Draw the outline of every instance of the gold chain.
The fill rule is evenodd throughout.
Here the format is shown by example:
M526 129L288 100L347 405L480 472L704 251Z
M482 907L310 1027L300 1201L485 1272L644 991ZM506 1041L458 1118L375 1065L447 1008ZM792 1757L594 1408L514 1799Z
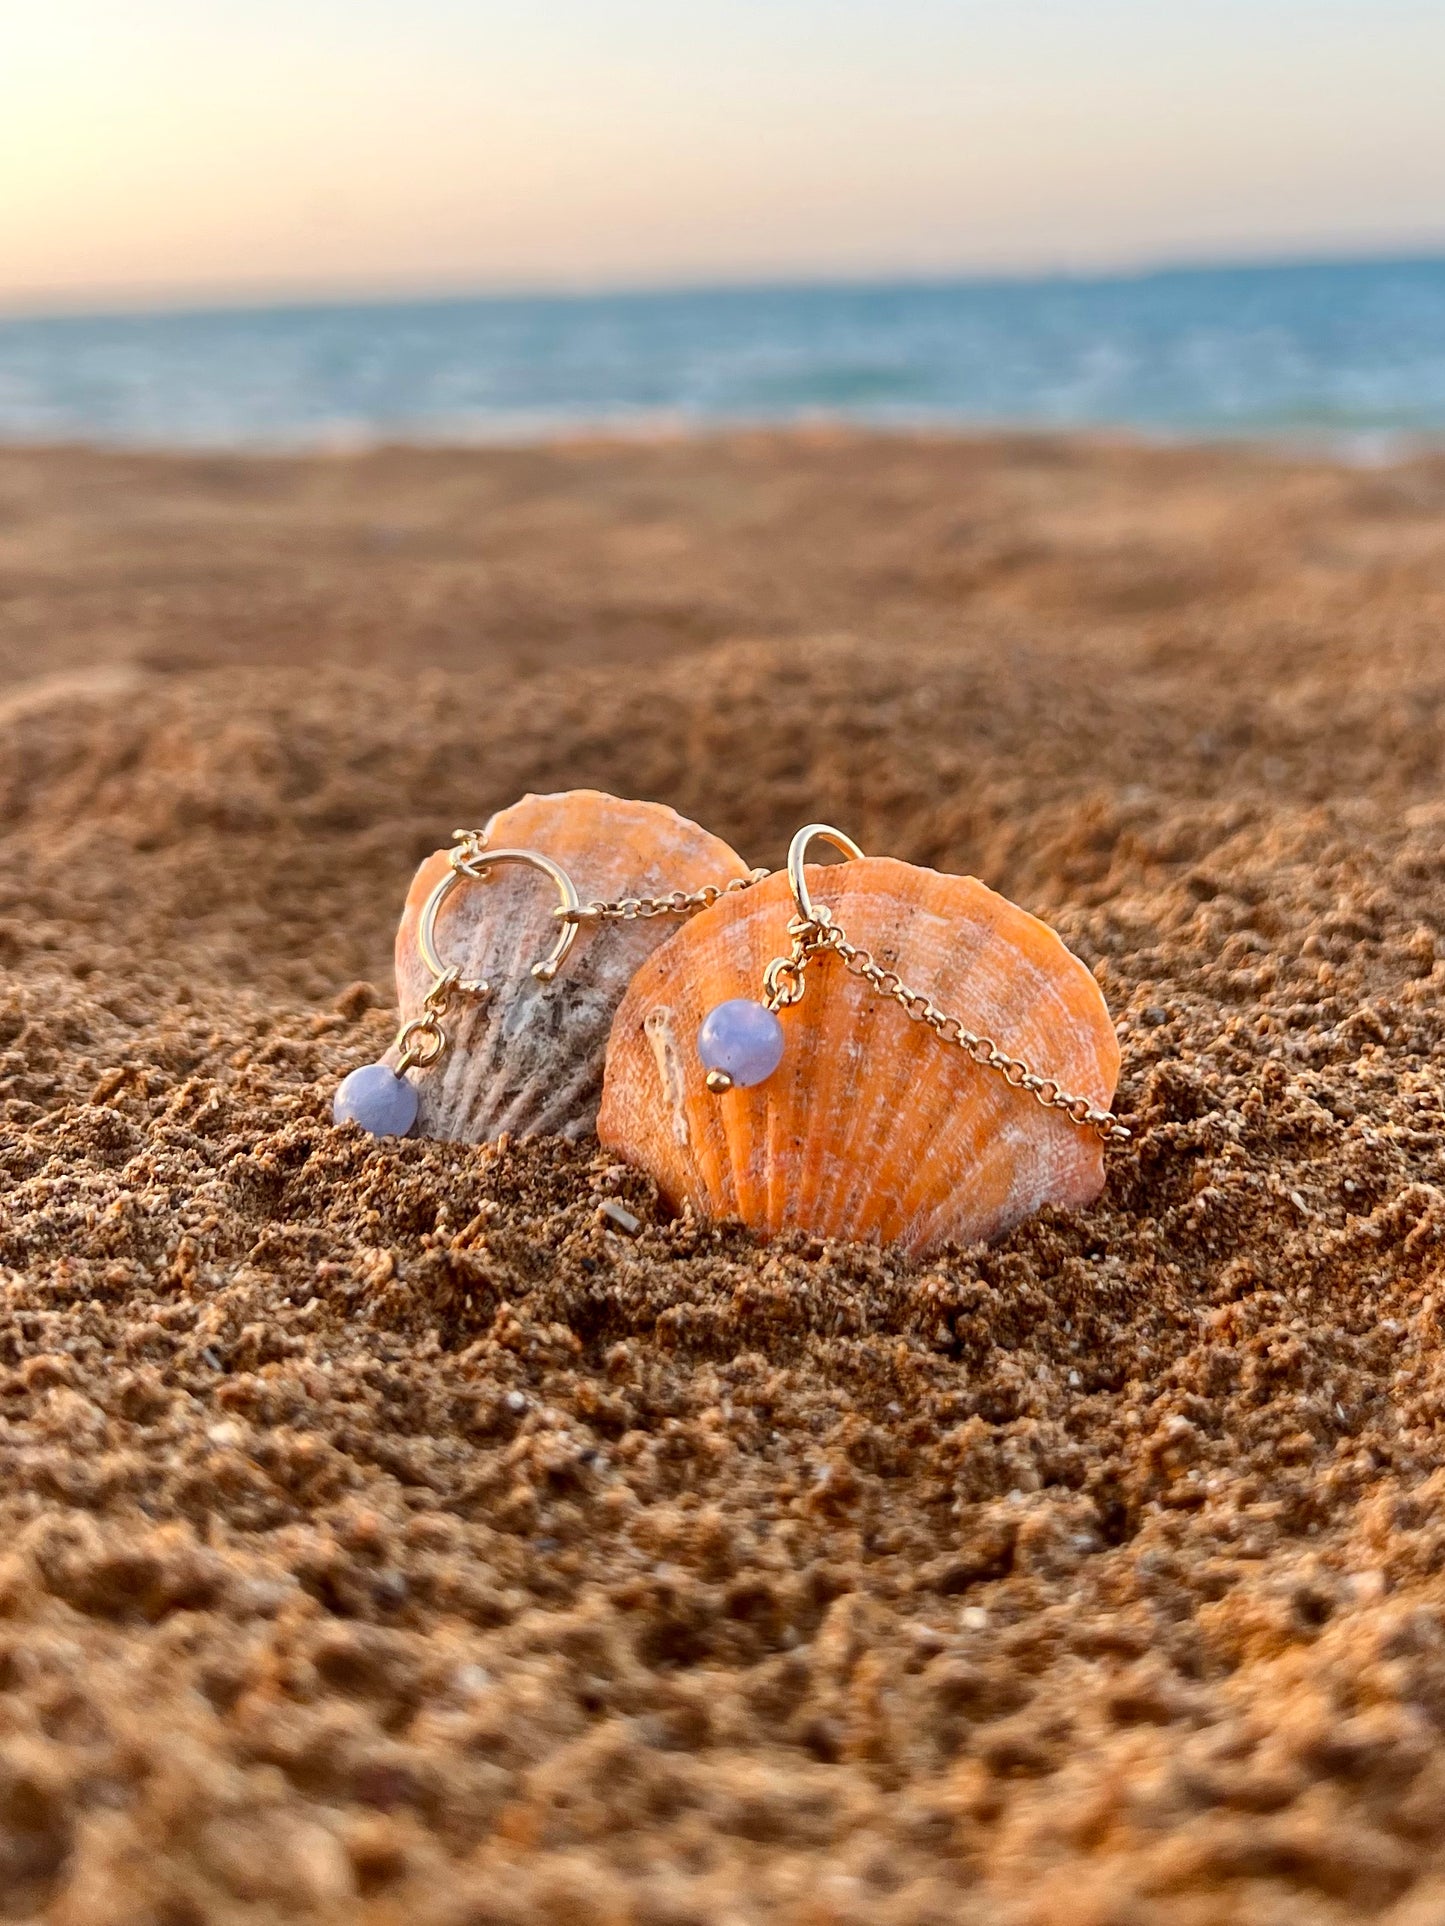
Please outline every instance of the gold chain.
M1108 1111L1063 1090L1056 1080L1036 1073L1024 1060L1006 1054L993 1039L968 1030L958 1017L943 1012L927 996L908 987L894 971L881 967L868 951L848 940L827 909L814 905L811 917L795 916L787 927L792 943L789 956L773 959L763 975L770 1012L799 1003L805 993L805 973L812 959L830 950L837 954L848 971L869 983L877 993L897 1001L911 1019L932 1028L942 1041L957 1046L977 1064L998 1074L1013 1088L1026 1091L1043 1107L1060 1111L1079 1127L1091 1129L1106 1143L1128 1142L1132 1133Z
M396 1067L397 1076L403 1075L412 1067L425 1069L437 1061L447 1046L447 1039L442 1023L460 983L460 971L453 967L436 979L424 1000L421 1014L402 1025L394 1044L402 1053Z
M753 887L772 873L768 870L759 868L722 886L708 884L690 892L674 890L664 897L623 898L612 901L594 901L573 909L559 907L553 912L558 920L577 923L608 920L629 921L670 915L687 916L709 908L723 896Z

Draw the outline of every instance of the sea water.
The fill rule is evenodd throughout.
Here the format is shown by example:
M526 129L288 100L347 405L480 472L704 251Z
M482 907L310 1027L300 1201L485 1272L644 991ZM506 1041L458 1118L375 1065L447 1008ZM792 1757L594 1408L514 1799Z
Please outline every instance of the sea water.
M826 420L881 426L1067 429L1115 427L1168 436L1280 436L1372 447L1445 431L1445 259L1163 271L1129 276L710 289L675 292L430 300L0 320L0 437L139 445L288 446L383 440L506 440L591 429L634 431Z

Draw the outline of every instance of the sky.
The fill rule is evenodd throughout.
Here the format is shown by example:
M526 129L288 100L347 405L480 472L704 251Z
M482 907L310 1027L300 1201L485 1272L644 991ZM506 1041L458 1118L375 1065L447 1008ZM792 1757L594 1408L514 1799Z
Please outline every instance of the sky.
M1132 267L1170 261L1290 258L1445 249L1445 0L819 0L3 0L0 51L0 307L37 310L303 297Z

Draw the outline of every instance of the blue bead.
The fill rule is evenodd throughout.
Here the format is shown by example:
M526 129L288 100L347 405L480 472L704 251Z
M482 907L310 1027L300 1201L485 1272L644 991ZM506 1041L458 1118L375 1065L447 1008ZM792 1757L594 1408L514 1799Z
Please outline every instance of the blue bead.
M338 1087L333 1104L333 1117L337 1125L353 1121L374 1136L405 1136L415 1123L418 1106L417 1092L414 1086L384 1063L376 1062L351 1071Z
M724 1071L738 1087L749 1087L763 1082L777 1069L784 1051L784 1032L777 1015L751 999L737 998L718 1005L704 1018L698 1033L698 1053L706 1069Z

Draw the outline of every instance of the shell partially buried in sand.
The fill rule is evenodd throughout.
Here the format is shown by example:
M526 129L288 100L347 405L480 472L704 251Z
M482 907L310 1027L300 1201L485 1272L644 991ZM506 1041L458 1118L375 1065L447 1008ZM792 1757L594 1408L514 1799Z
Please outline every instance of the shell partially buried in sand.
M824 1236L895 1243L914 1254L998 1236L1045 1203L1079 1207L1099 1195L1104 1177L1101 1139L979 1065L824 953L808 967L804 1000L780 1013L786 1042L781 1064L764 1082L716 1096L706 1088L696 1037L705 1015L731 998L759 998L766 963L787 952L792 900L782 873L705 911L641 966L614 1019L598 1131L603 1143L649 1174L673 1206L689 1203L708 1218L734 1217L768 1235L790 1228ZM809 886L852 940L934 1002L1070 1091L1106 1108L1116 1085L1120 1052L1102 995L1089 971L1048 927L977 881L867 857L841 866L806 870Z
M507 1133L583 1137L594 1128L608 1034L616 1007L636 968L680 927L676 916L582 924L570 953L552 981L538 981L531 966L549 953L557 934L557 894L535 870L501 863L481 880L467 878L452 891L437 918L436 941L443 960L491 986L488 997L457 996L445 1019L449 1047L433 1067L413 1072L419 1099L416 1135L480 1143ZM579 790L550 795L530 795L491 818L485 831L488 846L535 849L568 871L583 903L688 892L748 875L748 867L728 845L664 805L620 800L597 791ZM433 980L418 950L418 920L433 888L447 873L449 851L438 851L420 865L410 888L395 945L397 995L403 1022L418 1014Z

